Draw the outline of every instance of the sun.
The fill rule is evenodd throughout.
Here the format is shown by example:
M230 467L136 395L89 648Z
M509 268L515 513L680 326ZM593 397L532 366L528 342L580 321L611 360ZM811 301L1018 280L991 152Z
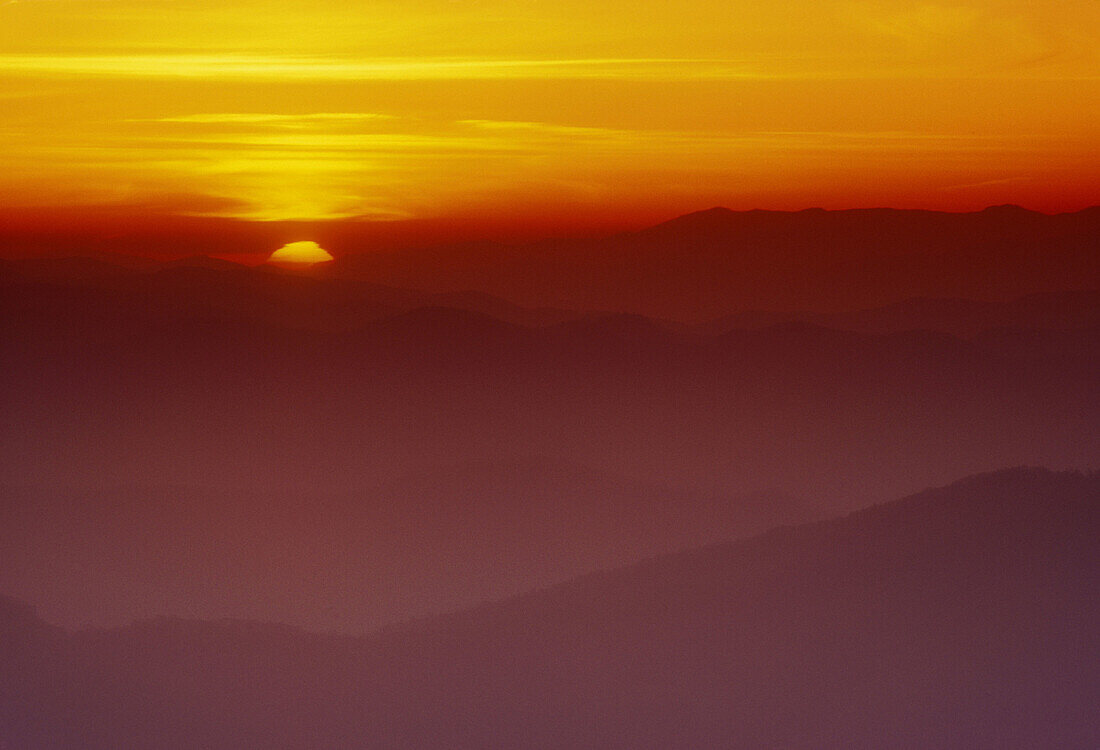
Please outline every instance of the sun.
M310 265L333 260L333 256L326 251L317 243L313 241L297 241L288 243L271 253L267 262L306 265Z

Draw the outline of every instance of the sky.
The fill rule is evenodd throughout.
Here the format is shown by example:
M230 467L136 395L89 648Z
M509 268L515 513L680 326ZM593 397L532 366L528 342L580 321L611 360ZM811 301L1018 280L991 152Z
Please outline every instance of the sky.
M841 208L880 205L966 211L1009 202L1048 212L1072 211L1097 202L1100 170L1100 4L1092 0L967 0L963 2L739 0L372 0L0 0L0 211L38 217L46 224L86 215L226 218L253 222L458 221L485 227L526 222L545 228L631 226L714 205L743 209Z

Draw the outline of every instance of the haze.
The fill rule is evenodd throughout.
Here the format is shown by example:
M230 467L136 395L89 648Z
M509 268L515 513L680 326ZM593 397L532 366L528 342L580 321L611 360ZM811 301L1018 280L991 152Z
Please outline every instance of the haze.
M0 0L0 750L760 750L1097 750L1100 739L1100 7L1096 0L401 0Z

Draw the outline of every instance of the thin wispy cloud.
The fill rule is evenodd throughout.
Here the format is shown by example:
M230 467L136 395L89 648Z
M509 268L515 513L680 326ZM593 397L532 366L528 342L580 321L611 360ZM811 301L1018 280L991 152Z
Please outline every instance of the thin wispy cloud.
M155 78L314 80L420 80L546 78L628 78L651 79L708 78L771 78L777 75L750 68L744 61L646 58L516 59L483 59L421 58L365 60L313 57L242 56L214 55L76 55L0 54L0 72L18 72L48 75Z
M975 189L1008 185L1027 180L1029 178L1017 176L1017 177L1000 178L947 186L942 189L945 191L957 191Z
M327 113L289 114L255 113L205 113L135 120L142 122L213 124L239 124L289 126L305 126L320 123L351 123L395 119L392 115L376 113Z

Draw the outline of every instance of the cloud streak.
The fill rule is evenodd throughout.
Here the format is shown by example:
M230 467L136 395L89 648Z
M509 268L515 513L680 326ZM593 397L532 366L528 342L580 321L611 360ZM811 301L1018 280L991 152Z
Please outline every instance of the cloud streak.
M138 119L133 121L140 122L249 125L268 126L304 127L327 123L358 123L362 122L395 119L392 115L376 113L339 113L323 112L303 114L243 113L204 113L167 117Z
M751 69L744 61L726 60L644 58L498 59L415 58L363 60L317 57L244 56L187 54L179 55L74 55L2 54L0 58L0 72L66 76L264 80L453 80L550 78L723 79L769 79L778 75Z

